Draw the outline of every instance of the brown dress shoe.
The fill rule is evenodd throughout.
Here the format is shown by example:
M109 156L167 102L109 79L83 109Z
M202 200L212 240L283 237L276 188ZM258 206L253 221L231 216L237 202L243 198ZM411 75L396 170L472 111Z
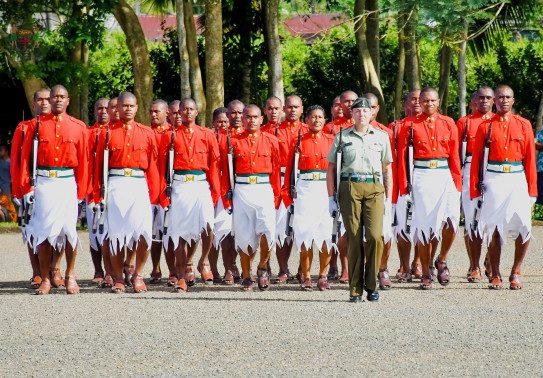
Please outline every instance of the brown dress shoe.
M65 286L65 281L62 277L60 270L61 269L55 269L51 274L51 285L56 288Z
M147 288L143 280L143 279L142 275L138 274L134 274L132 279L133 287L135 293L146 292L147 290Z

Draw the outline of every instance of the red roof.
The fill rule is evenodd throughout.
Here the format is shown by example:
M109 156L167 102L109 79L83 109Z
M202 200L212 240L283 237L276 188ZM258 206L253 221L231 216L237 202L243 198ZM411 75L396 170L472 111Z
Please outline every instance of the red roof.
M320 34L329 32L330 28L339 24L345 20L345 15L337 13L329 14L314 14L296 15L288 19L282 20L287 31L293 36L300 36L305 39L308 43L312 43ZM176 27L176 15L170 15L153 16L147 15L139 15L138 17L144 33L147 40L159 42L162 41L163 33L161 26L164 22L164 28L172 27ZM195 15L194 20L198 35L203 34L203 28L201 28L198 22L201 15Z

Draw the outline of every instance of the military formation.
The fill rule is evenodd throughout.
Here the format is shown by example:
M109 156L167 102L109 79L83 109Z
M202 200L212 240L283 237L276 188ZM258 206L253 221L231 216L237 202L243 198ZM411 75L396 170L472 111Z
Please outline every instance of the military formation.
M235 100L213 112L213 129L197 125L198 107L191 98L169 103L156 99L149 109L140 110L135 96L128 91L111 100L100 98L94 105L96 123L90 127L66 113L70 95L62 85L36 91L33 103L36 118L18 124L12 141L12 191L19 204L19 215L32 269L31 286L37 294L48 294L52 287L65 287L67 294L79 293L74 266L80 243L75 225L80 217L87 220L94 273L93 282L118 294L130 287L137 293L147 291L144 268L150 253L152 268L147 284L162 284L161 254L168 268L167 284L176 292L187 292L196 282L196 270L203 284L238 284L245 291L298 280L303 291L330 289L329 279L349 284L349 301L379 300L379 291L392 288L387 262L395 239L401 265L395 274L399 284L420 279L420 290L430 290L435 281L446 287L451 280L446 258L458 231L462 211L465 219L464 235L469 264L466 277L469 282L482 281L480 259L485 249L483 268L491 289L503 288L500 266L501 248L509 234L515 241L514 263L508 279L510 290L522 289L521 265L531 238L531 211L537 192L534 134L529 121L513 113L514 93L510 86L482 87L471 95L470 114L456 122L439 113L439 95L431 86L410 92L404 102L405 117L386 126L376 121L379 110L377 97L370 93L359 95L349 89L334 99L330 110L334 120L326 124L325 111L319 104L304 108L299 96L269 97L264 109ZM299 254L298 272L291 274L288 265L294 245ZM138 111L150 111L150 127L134 121ZM314 253L318 253L319 273L315 283L310 274ZM280 268L273 281L270 260L274 254ZM66 256L66 273L62 276L59 262ZM222 254L224 276L219 272L218 257ZM198 245L202 254L195 260Z

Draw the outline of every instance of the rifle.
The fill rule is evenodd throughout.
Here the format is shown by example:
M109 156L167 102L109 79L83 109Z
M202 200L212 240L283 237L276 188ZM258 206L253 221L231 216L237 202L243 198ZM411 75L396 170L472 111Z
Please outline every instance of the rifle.
M166 170L165 174L166 182L166 188L165 192L170 202L170 203L164 210L164 217L163 234L166 235L169 225L172 191L173 174L174 166L174 158L175 152L174 148L175 134L175 127L172 127L172 132L169 151L168 152L168 157Z
M467 147L467 138L469 126L469 120L470 119L466 118L465 130L464 131L462 141L460 146L460 150L459 155L460 159L461 167L464 167L465 163Z
M408 195L406 198L406 223L405 230L408 235L411 231L411 225L413 213L413 167L414 161L413 130L413 122L411 122L410 130L409 135L409 141L407 157L406 169L407 187Z
M394 137L395 149L397 149L397 122L396 118L395 107L394 108L394 114L393 133ZM394 227L398 225L397 217L395 212L394 211L393 217L393 221L391 226Z
M25 207L24 198L23 200L19 201L19 203L17 222L19 226L23 226L24 224ZM22 136L21 142L22 141L24 141L25 133L23 128L21 128ZM22 149L22 142L21 145L19 153L21 153ZM24 120L24 109L23 111L23 122Z
M107 203L109 170L109 146L108 148L109 140L109 122L106 130L105 145L103 153L103 166L102 179L101 196L103 199L100 205L100 210L99 233L102 234L104 233L104 226L106 215L107 207Z
M37 169L37 161L39 140L40 114L37 117L37 124L36 129L33 136L33 143L31 152L31 156L30 176L30 185L34 188L36 183ZM24 219L24 224L29 224L30 219L32 215L34 203L34 196L31 196L25 210Z
M79 215L80 223L81 228L85 228L86 223L87 224L86 206L86 202L84 199L78 206L78 211Z
M226 193L225 198L227 200L232 200L233 196L233 191L235 184L235 179L234 175L235 169L235 160L234 156L233 147L231 144L231 136L230 129L227 129L227 142L228 152L227 156L229 176L230 186L230 190Z
M334 198L339 209L332 214L333 219L332 236L332 243L337 243L339 239L341 227L340 215L339 206L339 188L341 176L341 170L343 149L342 132L343 128L344 127L340 126L339 135L339 141L338 146L336 152L336 169L334 181Z
M480 198L477 202L474 212L474 217L473 221L471 225L471 229L474 233L477 232L479 222L481 214L482 206L484 202L484 198L485 186L484 182L486 174L489 156L491 139L492 127L492 122L490 122L488 134L485 144L483 154L483 158L479 166L479 175L478 188L481 194Z
M92 210L93 214L93 221L92 230L94 234L96 234L98 226L98 220L99 216L98 211L98 207L95 205ZM96 129L95 149L96 147L97 149L99 139L99 135L100 133L99 129ZM94 162L96 165L96 158ZM94 159L96 155L96 151L95 154Z
M293 164L290 177L290 191L292 199L297 198L296 186L299 175L299 160L300 154L301 132L301 126L298 131L298 136L297 143L295 149ZM287 218L286 233L287 236L292 236L293 232L294 206L292 203L288 210Z

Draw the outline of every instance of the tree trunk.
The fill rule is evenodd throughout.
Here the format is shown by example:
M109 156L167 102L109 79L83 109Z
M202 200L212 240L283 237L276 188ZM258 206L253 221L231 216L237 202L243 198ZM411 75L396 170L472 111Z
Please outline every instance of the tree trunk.
M80 64L83 71L83 74L80 81L75 81L69 89L70 103L68 110L68 113L72 116L83 121L84 123L89 124L89 102L88 79L88 72L89 50L86 40L83 40L76 42L74 48L69 51L69 61L74 64Z
M458 97L459 113L458 118L464 117L466 114L466 44L467 44L465 39L460 45L460 50L458 56L458 76L457 74L458 82ZM467 26L462 36L462 38L467 38Z
M205 59L206 63L205 67L206 77L206 97L207 103L206 118L208 127L212 127L212 116L214 109L224 106L224 73L223 69L222 28L222 7L221 0L206 0L205 5L206 28L205 33Z
M360 18L355 23L355 35L358 53L365 79L365 91L374 93L378 98L380 109L377 120L382 123L388 123L388 119L381 86L376 70L371 57L368 51L365 29L363 26L364 20ZM354 17L361 16L364 12L364 0L355 0L354 11Z
M178 41L178 45L180 61L180 99L191 97L191 92L189 74L190 70L189 63L189 58L186 41L186 30L184 20L184 8L183 4L184 0L176 0L176 22Z
M250 47L251 49L251 33L244 33L240 35L240 66L239 91L240 100L245 104L249 104L251 97L251 65L252 61Z
M187 48L189 56L190 75L189 76L192 95L197 105L199 111L198 118L199 124L204 125L206 124L206 102L198 54L197 38L192 5L192 1L184 0L184 17L187 40Z
M153 81L149 53L147 46L147 41L144 35L142 28L136 15L126 0L120 0L114 9L114 15L126 36L126 42L132 58L132 66L134 77L134 95L136 96L140 109L136 115L136 121L149 125L150 121L149 111L151 103L153 99Z
M398 35L398 66L396 78L395 89L395 119L401 118L402 110L403 89L405 69L405 50L404 46L405 42L405 38L403 30L401 30ZM402 24L403 17L399 16L399 20Z
M78 79L71 81L72 85L68 89L70 99L70 103L68 109L68 113L72 116L78 119L81 119L81 94L80 90L81 88L81 84ZM69 52L69 56L68 58L70 63L75 64L81 63L81 55L82 49L81 47L82 41L77 41L74 46Z
M405 35L405 59L406 81L408 86L408 90L412 91L417 89L421 89L421 85L419 72L419 61L416 44L416 11L414 11L404 29Z
M263 3L264 7L265 27L266 39L268 50L268 83L269 89L268 96L277 96L284 104L284 97L283 74L281 50L278 29L279 16L278 15L279 0L264 0Z
M543 118L542 120L543 114L543 92L542 92L538 109L536 123L536 133L542 130L543 130Z
M443 115L447 115L448 102L449 82L450 78L451 60L452 50L450 46L446 44L443 44L440 53L440 68L439 87L438 91L440 102L441 112Z
M367 16L366 25L366 36L368 47L369 53L371 57L378 77L380 77L380 42L379 35L380 37L379 26L379 0L366 0L366 10L375 12Z

